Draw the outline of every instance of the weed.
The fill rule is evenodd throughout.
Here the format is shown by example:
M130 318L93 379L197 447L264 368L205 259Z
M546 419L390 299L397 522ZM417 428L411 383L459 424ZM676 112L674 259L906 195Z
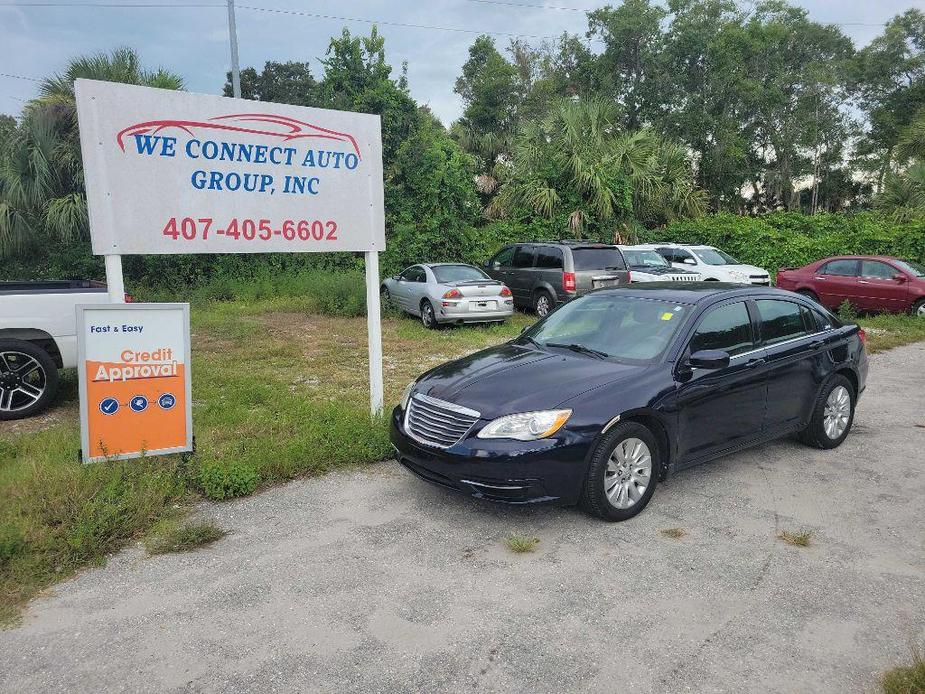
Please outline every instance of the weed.
M857 323L858 313L854 305L849 300L845 299L839 306L837 313L839 320L845 323Z
M205 495L214 500L222 500L249 495L257 488L259 481L259 476L254 467L241 461L231 460L221 462L215 461L202 466L199 473L199 483Z
M532 552L540 542L540 538L520 535L518 534L513 534L505 539L505 543L509 549L515 553L523 553Z
M682 528L668 528L660 530L661 534L668 538L675 539L680 539L686 535L686 531Z
M784 530L778 533L777 537L788 544L799 547L806 547L810 545L812 536L812 531L803 531L793 532Z
M925 657L918 647L912 646L912 661L910 665L896 666L882 675L881 684L884 694L925 694Z
M172 519L168 519L156 525L145 539L143 544L150 555L172 552L190 551L212 543L224 537L227 533L212 522L205 521L183 522Z

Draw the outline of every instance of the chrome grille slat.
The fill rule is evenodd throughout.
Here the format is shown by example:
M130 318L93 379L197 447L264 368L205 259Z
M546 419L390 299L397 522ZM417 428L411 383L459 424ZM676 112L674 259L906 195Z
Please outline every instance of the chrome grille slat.
M462 439L480 417L478 412L421 394L416 394L409 401L405 417L405 429L414 439L426 445L442 448L447 448Z

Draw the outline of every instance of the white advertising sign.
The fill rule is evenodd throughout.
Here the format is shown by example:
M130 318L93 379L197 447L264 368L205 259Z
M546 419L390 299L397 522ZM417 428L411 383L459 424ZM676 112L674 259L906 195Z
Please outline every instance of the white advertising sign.
M77 306L82 455L85 462L192 451L192 437L189 322L189 304L94 304Z
M97 255L218 253L376 251L385 249L380 116L278 104L80 79L76 83L77 105L93 250Z

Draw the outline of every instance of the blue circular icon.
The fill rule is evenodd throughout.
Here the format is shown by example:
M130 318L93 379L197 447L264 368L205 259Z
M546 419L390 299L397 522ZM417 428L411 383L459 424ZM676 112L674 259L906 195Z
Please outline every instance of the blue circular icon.
M130 404L130 408L135 412L142 412L146 409L148 405L148 401L146 397L141 395L136 395L131 399Z
M107 397L100 401L99 406L100 411L105 415L113 415L119 410L119 402L114 397Z
M163 393L158 399L158 404L161 408L165 410L169 410L173 408L176 403L176 399L174 395L170 393Z

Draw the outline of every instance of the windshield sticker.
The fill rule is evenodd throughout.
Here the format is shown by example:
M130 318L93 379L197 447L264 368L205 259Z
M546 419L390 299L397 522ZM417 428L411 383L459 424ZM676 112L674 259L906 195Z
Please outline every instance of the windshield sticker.
M671 312L666 312L661 315L661 320L663 321L667 321L671 320L674 316L675 315Z

